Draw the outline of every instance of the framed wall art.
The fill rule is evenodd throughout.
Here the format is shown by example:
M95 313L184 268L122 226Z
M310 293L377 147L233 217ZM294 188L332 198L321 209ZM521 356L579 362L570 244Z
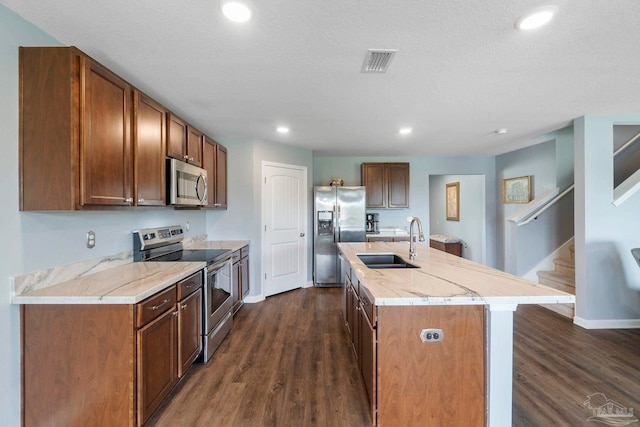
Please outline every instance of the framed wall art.
M446 183L446 220L453 221L459 221L460 217L460 193L459 182L452 183Z
M503 203L507 204L514 203L527 203L531 201L531 176L524 176L520 177L503 179L502 192Z

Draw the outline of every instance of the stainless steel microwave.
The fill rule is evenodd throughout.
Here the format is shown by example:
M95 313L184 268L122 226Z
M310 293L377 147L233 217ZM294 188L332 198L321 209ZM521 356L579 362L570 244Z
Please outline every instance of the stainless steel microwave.
M182 206L201 206L207 204L207 171L203 169L175 159L167 159L167 196L168 204Z

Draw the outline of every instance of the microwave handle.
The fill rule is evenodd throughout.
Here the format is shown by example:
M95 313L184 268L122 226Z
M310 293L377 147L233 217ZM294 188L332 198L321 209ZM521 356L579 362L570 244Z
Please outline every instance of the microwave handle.
M203 174L200 174L197 179L195 185L196 196L201 203L204 203L207 193L207 181ZM201 179L204 183L204 190L202 195L200 195L198 191L199 185Z

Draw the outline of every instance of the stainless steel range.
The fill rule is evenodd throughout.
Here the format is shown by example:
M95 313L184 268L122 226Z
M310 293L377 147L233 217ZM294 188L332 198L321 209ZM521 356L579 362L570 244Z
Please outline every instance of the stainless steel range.
M182 244L184 232L180 225L167 227L137 230L133 232L133 245L134 261L175 262L183 261L187 262L202 261L207 263L204 271L203 314L203 362L206 363L232 328L233 321L232 310L232 266L231 259L232 251L228 249L184 249Z

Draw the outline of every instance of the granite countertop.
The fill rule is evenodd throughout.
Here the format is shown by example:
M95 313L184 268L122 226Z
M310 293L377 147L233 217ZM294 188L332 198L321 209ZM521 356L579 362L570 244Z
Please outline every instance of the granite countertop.
M198 240L190 243L184 247L187 249L228 249L234 251L241 249L241 248L250 244L250 241L246 240L222 240L216 241Z
M575 303L575 296L532 282L495 269L420 244L416 245L417 255L415 260L409 260L409 242L373 242L369 243L339 243L338 247L352 267L352 282L357 277L361 286L365 286L373 298L375 305L451 305L490 304L534 304ZM370 269L356 256L360 254L376 254L374 253L396 254L421 268L403 269Z
M12 298L12 303L17 304L135 304L204 268L207 264L203 262L133 262L59 283L48 287L23 293Z

